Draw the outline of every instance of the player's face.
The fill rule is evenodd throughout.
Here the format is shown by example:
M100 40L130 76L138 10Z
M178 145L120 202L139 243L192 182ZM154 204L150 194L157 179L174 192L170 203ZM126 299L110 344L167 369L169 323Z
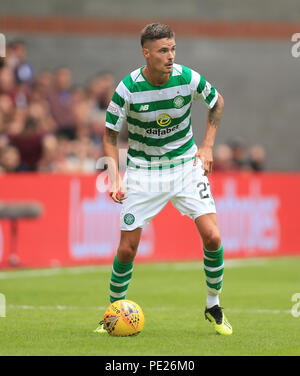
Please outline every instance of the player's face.
M147 63L147 66L154 70L163 74L171 74L176 52L176 46L174 38L164 38L152 41L147 41L143 49L143 53Z

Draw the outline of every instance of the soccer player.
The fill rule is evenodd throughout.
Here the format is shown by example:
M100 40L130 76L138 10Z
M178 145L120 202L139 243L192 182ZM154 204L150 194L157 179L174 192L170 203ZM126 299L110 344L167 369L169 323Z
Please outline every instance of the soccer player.
M136 255L143 227L171 200L173 204L181 213L192 218L202 238L204 247L204 269L206 277L207 295L205 316L214 326L217 333L227 335L232 334L232 327L228 322L220 306L219 297L222 287L224 267L222 242L217 222L215 205L210 190L207 174L212 173L213 157L213 148L224 105L223 97L202 75L174 61L176 48L174 32L167 25L155 23L147 25L142 31L141 36L142 52L146 61L146 65L132 72L119 83L107 110L106 127L103 144L112 186L110 194L113 201L122 205L120 219L121 239L113 264L110 285L110 302L125 298L132 275L134 259ZM198 149L194 141L191 120L191 105L198 99L208 107L208 112L204 140ZM124 184L119 176L117 137L125 121L128 125L129 147L127 155L126 178ZM102 321L96 332L104 332Z

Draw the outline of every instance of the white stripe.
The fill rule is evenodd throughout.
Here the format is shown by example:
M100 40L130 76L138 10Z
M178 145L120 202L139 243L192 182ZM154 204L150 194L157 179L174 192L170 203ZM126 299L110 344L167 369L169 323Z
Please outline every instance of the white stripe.
M112 102L110 102L115 109L115 111L111 111L113 110L108 108L107 112L108 112L113 115L118 116L120 116L120 114L122 110L122 108L116 103L112 100L110 101Z
M165 100L172 99L178 95L178 91L179 91L181 96L186 96L191 94L190 86L187 84L183 84L185 85L181 85L163 89L159 90L151 90L131 93L132 101L134 104L150 102L155 102L161 99Z
M214 278L206 277L206 281L213 284L221 282L223 279L223 274L222 276Z
M119 298L123 297L127 294L127 290L123 292L119 293L116 293L110 290L110 296L114 297L115 298Z
M143 76L141 75L143 74L139 74L135 80L133 81L138 82L145 82L145 80Z
M206 256L207 255L204 255L204 259L208 260L209 261L215 261L215 258L211 258Z
M141 74L141 68L139 68L130 73L131 77L133 81L137 81L136 80Z
M130 279L127 281L122 283L118 283L113 281L110 281L110 284L116 287L122 287L130 283L131 279Z
M207 292L211 295L217 295L221 294L222 290L222 288L219 289L219 290L212 288L208 286L206 286L207 290Z
M218 99L218 97L219 95L217 90L215 88L215 96L212 100L208 106L210 109L213 108Z
M117 273L112 266L112 272L118 277L123 277L133 272L133 268L128 271L124 273Z
M211 91L211 85L210 83L206 81L206 84L204 88L201 93L203 97L204 100L210 95Z
M210 108L212 108L215 104L218 98L218 92L216 88L215 89L215 97L214 97L209 105L204 101L211 92L211 88L212 86L207 80L205 86L202 92L200 93L197 92L197 88L200 82L200 80L201 76L196 72L195 73L192 69L192 76L191 87L194 92L193 99L194 100L200 99L204 104Z
M177 76L182 74L182 66L178 64L174 63L173 65L173 69L172 76Z
M192 75L191 80L191 84L190 82L191 89L195 92L194 94L194 98L197 98L197 88L200 82L201 77L199 73L194 71L195 70L191 70Z
M123 82L122 80L117 87L116 90L116 91L125 101L125 102L129 100L130 98L131 93L130 92L126 86Z
M215 272L220 270L224 268L224 262L221 266L217 267L209 267L205 265L204 264L204 269L210 272Z

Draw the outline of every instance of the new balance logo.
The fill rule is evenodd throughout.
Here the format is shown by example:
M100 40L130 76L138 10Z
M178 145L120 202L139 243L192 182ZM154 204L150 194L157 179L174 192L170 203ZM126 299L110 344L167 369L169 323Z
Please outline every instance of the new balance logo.
M148 111L149 107L149 105L147 104L145 105L141 105L139 109L139 111Z

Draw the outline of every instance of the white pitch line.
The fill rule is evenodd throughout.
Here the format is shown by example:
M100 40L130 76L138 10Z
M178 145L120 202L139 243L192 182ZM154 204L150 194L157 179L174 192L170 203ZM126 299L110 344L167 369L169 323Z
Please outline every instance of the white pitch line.
M140 268L146 267L147 268L151 267L153 264L156 270L203 270L203 261L195 261L193 262L172 262L168 263L146 264L139 264ZM255 258L251 259L225 259L224 262L225 270L230 268L249 267L263 266L267 264L267 259L261 258Z
M67 306L63 305L47 306L43 306L23 305L13 305L12 304L8 305L9 310L10 309L33 310L62 310L60 311L67 310L104 310L108 307L104 306L92 307L88 307L80 306L82 307L76 306Z
M229 309L225 309L225 312L235 313L244 314L291 314L291 310L270 309L233 309L227 308ZM167 307L153 307L151 308L146 308L153 311L166 311L171 309ZM204 310L199 308L195 310L201 312Z
M71 267L66 267L46 269L28 270L18 270L14 271L0 272L0 280L9 279L21 278L42 277L56 276L66 274L74 275L75 274L95 273L102 272L107 272L111 270L111 266L105 265L95 266Z
M69 310L81 310L79 311L86 310L103 311L108 307L104 306L86 306L88 307L80 306L73 306L59 305L49 306L19 305L15 305L11 304L7 306L10 309L33 310L56 310L60 311ZM226 313L227 312L243 314L276 314L274 315L283 314L291 314L291 310L273 309L229 309L225 309ZM170 307L165 307L146 307L145 311L149 310L152 311L167 311L171 309Z
M233 313L239 313L244 314L242 313L251 314L291 314L291 310L270 309L249 309L245 310L241 309L226 309L225 311Z
M77 275L91 273L111 272L111 265L97 265L95 266L83 266L65 267L42 269L19 270L0 272L0 280L23 278L48 277L62 275ZM135 268L139 269L146 268L152 268L158 270L203 270L203 262L199 261L195 261L193 262L178 262L146 264L136 264ZM267 260L262 258L255 258L253 259L234 259L224 260L225 268L231 268L263 266L266 264Z

